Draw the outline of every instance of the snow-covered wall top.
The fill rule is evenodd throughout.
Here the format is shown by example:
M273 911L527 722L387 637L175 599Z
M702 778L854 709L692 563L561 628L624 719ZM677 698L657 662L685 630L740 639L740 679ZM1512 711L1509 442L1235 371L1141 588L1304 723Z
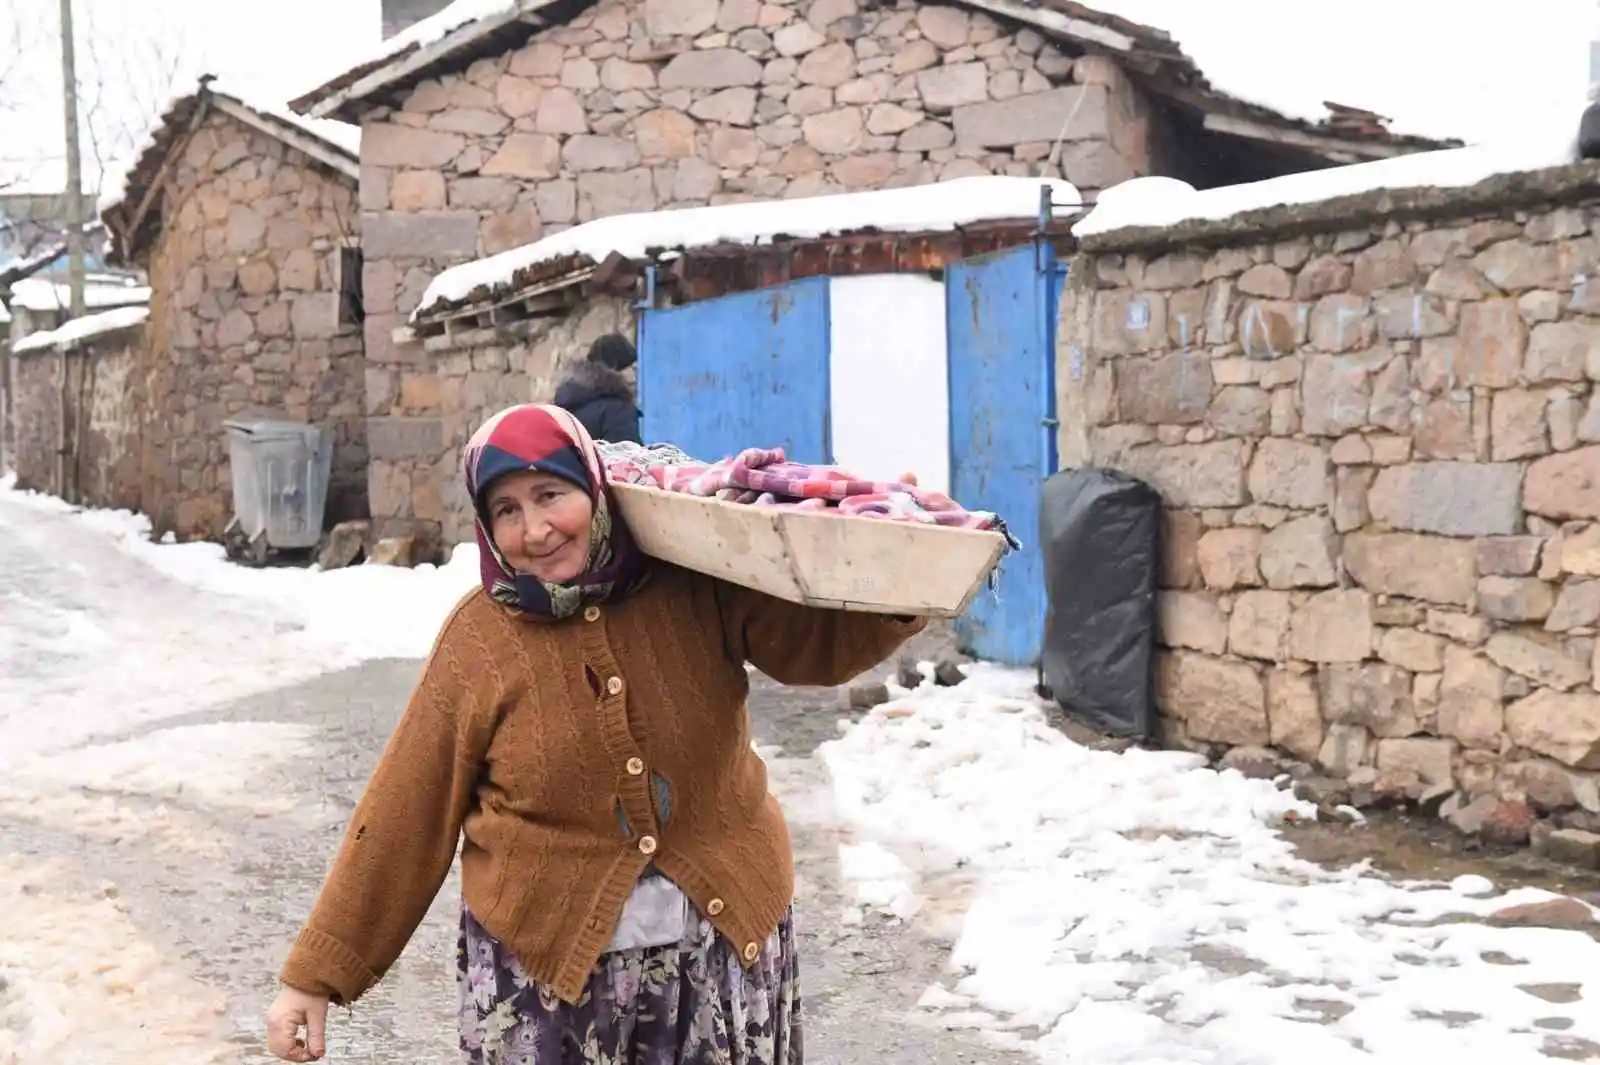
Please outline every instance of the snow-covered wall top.
M1473 147L1415 154L1367 163L1299 173L1265 181L1198 191L1182 181L1160 177L1136 179L1103 191L1094 209L1073 226L1072 233L1090 249L1184 241L1215 230L1243 231L1256 226L1272 229L1307 216L1304 209L1326 204L1330 209L1343 207L1354 197L1406 192L1437 197L1464 195L1469 189L1508 175L1534 174L1573 165L1576 155L1572 143L1527 142L1519 144Z
M149 309L145 306L120 308L72 320L57 329L30 334L17 342L13 347L14 354L53 349L65 350L77 343L110 333L142 325L149 318Z
M1056 215L1077 213L1080 196L1074 185L1057 179L982 176L898 189L616 215L590 221L524 246L445 270L433 279L412 316L413 320L439 304L462 301L475 291L509 285L519 270L571 256L584 256L598 263L613 253L632 259L719 244L762 245L781 238L811 239L856 231L939 232L981 222L1037 218L1041 207L1041 189L1048 186Z
M70 289L68 284L48 278L32 277L14 283L12 287L12 302L16 307L37 312L57 312L70 306ZM85 284L85 305L89 309L119 307L148 304L152 290L146 286L109 282L97 282L92 279Z

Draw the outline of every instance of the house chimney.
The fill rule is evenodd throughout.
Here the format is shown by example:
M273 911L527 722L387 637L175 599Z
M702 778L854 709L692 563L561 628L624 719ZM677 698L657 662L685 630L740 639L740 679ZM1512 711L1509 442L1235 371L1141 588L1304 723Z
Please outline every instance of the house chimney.
M450 6L451 0L382 0L381 6L382 16L382 37L386 40L418 22L441 11Z

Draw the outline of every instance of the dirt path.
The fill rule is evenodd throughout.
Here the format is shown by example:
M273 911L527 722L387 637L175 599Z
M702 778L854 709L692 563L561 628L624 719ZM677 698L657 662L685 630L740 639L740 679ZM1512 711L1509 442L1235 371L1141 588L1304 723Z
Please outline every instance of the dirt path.
M803 978L807 1004L807 1058L820 1065L853 1065L860 1062L903 1065L985 1062L1001 1065L1034 1061L1028 1054L985 1042L976 1032L948 1031L914 1009L919 998L937 980L949 955L951 926L937 918L964 910L964 884L943 884L944 896L932 898L912 925L870 915L860 924L842 924L837 918L853 901L840 887L838 849L852 839L835 818L828 772L814 753L820 744L838 735L838 721L845 715L842 693L824 689L786 689L756 677L750 705L758 741L769 764L773 791L782 798L794 838L798 872L798 906L804 942Z
M1493 847L1462 836L1435 818L1382 811L1369 811L1364 825L1334 821L1304 822L1284 829L1300 856L1329 868L1342 868L1369 860L1375 869L1399 879L1445 880L1472 873L1490 878L1499 888L1535 887L1579 898L1600 906L1600 873L1549 862L1523 847Z
M0 821L0 854L16 856L0 867L0 905L33 915L24 936L8 937L7 950L91 991L60 997L60 1024L84 1026L73 1010L102 1018L88 1058L81 1032L60 1043L61 1061L116 1060L122 1065L175 1060L241 1065L265 1065L258 1028L283 951L312 900L356 798L420 667L413 661L368 664L130 733L83 753L98 758L171 729L198 736L229 728L245 742L301 737L234 793L153 783L71 791L34 816L15 789ZM752 703L760 743L781 748L770 755L773 784L791 814L798 856L808 1059L821 1065L861 1062L900 1063L1020 1062L1029 1059L985 1044L974 1034L945 1032L914 1020L914 1005L947 956L948 945L881 920L844 928L830 788L814 747L837 730L831 693L794 693L763 684ZM330 1025L331 1060L348 1063L456 1061L453 966L458 888L454 873L412 943L389 977L351 1012L337 1011ZM35 1044L50 1043L40 1016L25 1017L42 984L24 996L21 985L0 991L0 1018L30 1024ZM132 979L94 972L110 955L124 959ZM18 1057L18 1065L54 1065L54 1060Z

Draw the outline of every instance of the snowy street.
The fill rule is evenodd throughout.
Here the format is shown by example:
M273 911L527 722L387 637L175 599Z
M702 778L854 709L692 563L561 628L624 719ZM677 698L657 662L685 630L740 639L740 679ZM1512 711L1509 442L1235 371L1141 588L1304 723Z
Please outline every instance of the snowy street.
M126 515L73 514L45 499L0 494L0 896L0 1065L267 1062L258 1033L283 952L307 911L367 774L403 704L442 615L475 575L475 564L429 573L376 568L322 575L234 570L210 546L156 547L128 536L138 528ZM817 742L835 735L832 693L797 693L764 684L754 708L774 777L786 803L800 856L808 1036L814 1061L1026 1062L1026 1055L994 1052L974 1034L952 1038L937 1025L904 1023L924 988L938 977L946 951L881 919L843 925L836 820ZM395 970L353 1010L330 1019L330 1060L343 1062L454 1061L456 886L451 882Z
M1284 816L1314 813L1271 783L1208 770L1187 754L1089 751L1049 727L1024 675L978 667L962 685L905 692L842 729L839 693L758 687L751 709L799 850L807 1040L812 1062L1185 1063L1232 1065L1409 1061L1427 1055L1459 1063L1600 1059L1600 944L1583 931L1493 927L1477 918L1553 896L1526 888L1503 895L1481 877L1425 886L1394 883L1362 870L1328 872L1300 860L1276 831ZM470 557L439 570L241 571L208 545L151 546L128 515L71 512L51 501L0 491L0 960L0 1065L99 1062L265 1063L258 1030L277 967L444 612L475 577ZM455 890L448 884L403 959L370 997L330 1020L331 1062L453 1061Z

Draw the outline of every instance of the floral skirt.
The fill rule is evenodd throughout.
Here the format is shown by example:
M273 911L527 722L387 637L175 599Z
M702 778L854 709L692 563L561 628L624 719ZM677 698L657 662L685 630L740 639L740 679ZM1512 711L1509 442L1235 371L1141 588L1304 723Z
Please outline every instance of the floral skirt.
M683 941L676 945L615 952L601 957L577 1004L569 1006L527 976L511 951L485 931L463 904L457 966L461 1005L459 1019L461 1043L467 1065L804 1065L798 961L791 911L766 943L758 961L745 969L735 950L700 913L694 913Z

